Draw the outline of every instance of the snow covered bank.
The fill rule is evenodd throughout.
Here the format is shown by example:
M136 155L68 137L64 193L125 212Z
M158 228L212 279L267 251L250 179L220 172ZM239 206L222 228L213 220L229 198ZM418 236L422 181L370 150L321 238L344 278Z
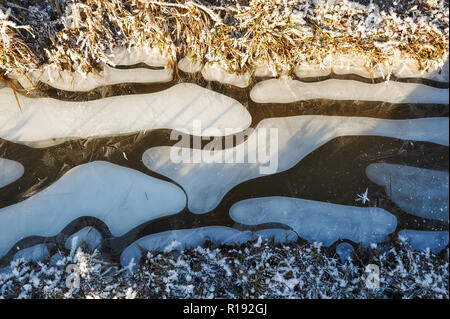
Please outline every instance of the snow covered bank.
M225 128L231 128L238 131L248 128L251 123L251 117L247 110L237 101L224 95L203 88L194 84L178 84L164 91L148 94L118 96L97 100L82 102L70 102L57 100L49 98L30 98L23 96L19 96L22 111L18 107L12 89L8 88L0 89L0 137L15 142L21 143L41 141L53 138L82 138L97 136L129 133L160 128L177 129L183 130L193 134L193 120L201 121L202 129L215 128L216 134L225 135Z
M56 235L68 224L76 218L87 216L96 217L104 222L114 236L121 236L135 227L147 221L161 217L176 214L186 206L186 199L182 190L173 184L146 175L137 171L108 163L98 161L78 166L72 169L56 182L30 198L11 206L0 209L0 257L4 256L17 241L30 236L43 236L48 237Z
M0 298L184 298L244 298L248 299L283 298L381 298L449 298L448 248L441 256L428 252L409 251L407 246L397 245L384 247L381 251L377 248L357 248L353 254L355 258L342 262L332 253L317 245L300 245L296 243L278 244L256 240L239 246L198 247L180 252L148 252L135 272L131 274L118 266L101 258L98 253L79 251L73 255L61 255L56 264L13 261L8 269L0 270ZM366 283L369 275L366 268L369 263L380 267L380 289L370 289ZM65 284L74 280L66 271L68 264L75 270L79 280L79 287Z
M369 179L380 186L384 186L387 196L406 212L421 217L435 219L449 222L449 173L445 172L394 164L382 163L370 164L366 169L366 174Z
M145 152L142 158L144 163L148 168L173 180L182 186L189 198L188 205L191 212L196 213L205 213L215 208L226 193L235 186L250 179L265 175L260 172L260 167L275 166L277 172L282 172L292 167L313 151L336 137L352 135L383 136L407 140L426 141L444 145L449 145L449 118L428 118L408 120L390 120L356 117L322 116L294 116L282 118L272 118L261 121L254 133L250 135L247 141L233 148L211 152L207 150L199 151L202 159L209 157L224 159L234 159L231 163L227 163L223 159L221 163L201 161L194 163L175 163L171 158L172 147L153 147ZM277 135L270 135L271 143L259 144L257 131L262 128L268 129L277 128ZM249 145L256 145L255 153L270 154L268 162L249 162ZM194 154L193 149L181 149L186 151L186 157L191 159ZM278 145L277 150L270 151L271 145Z
M449 104L449 90L430 87L422 84L397 82L393 81L372 84L350 80L340 80L332 79L319 82L305 83L300 81L287 78L281 79L271 79L257 83L250 92L250 96L252 100L258 103L289 103L299 101L314 99L348 100L377 101L393 103L424 103Z
M2 158L0 158L0 188L5 186L13 182L22 176L24 172L24 168L22 164L19 163L14 161Z
M180 251L181 250L191 249L200 246L207 241L217 245L239 245L258 238L265 240L273 238L275 242L283 242L296 241L298 238L294 232L282 229L269 229L253 233L249 231L240 231L232 228L221 226L210 226L198 228L168 231L149 235L139 239L125 249L121 255L121 263L124 268L129 266L132 271L141 260L143 251L153 251L166 252L174 250Z
M267 223L281 223L290 227L302 238L310 242L318 242L328 246L340 239L346 239L367 245L381 241L396 229L397 223L396 217L383 209L372 207L367 208L347 206L301 199L285 197L265 197L263 198L254 198L241 201L233 205L230 210L230 216L235 221L247 225L257 225Z

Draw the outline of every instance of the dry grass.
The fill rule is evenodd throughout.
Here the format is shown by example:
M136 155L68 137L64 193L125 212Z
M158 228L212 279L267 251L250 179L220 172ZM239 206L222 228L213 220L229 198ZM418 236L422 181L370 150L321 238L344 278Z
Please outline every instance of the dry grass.
M352 54L364 57L368 71L378 63L388 59L396 49L406 56L416 60L419 70L448 59L448 1L430 0L400 1L394 6L393 0L369 2L296 0L211 1L185 0L162 1L146 0L26 0L0 0L0 70L24 73L45 64L54 64L60 69L85 72L98 72L103 62L109 63L108 54L112 48L125 46L156 47L169 56L172 66L182 56L190 56L202 62L217 62L229 72L253 72L257 65L265 64L278 73L289 71L301 63L322 63L328 55Z

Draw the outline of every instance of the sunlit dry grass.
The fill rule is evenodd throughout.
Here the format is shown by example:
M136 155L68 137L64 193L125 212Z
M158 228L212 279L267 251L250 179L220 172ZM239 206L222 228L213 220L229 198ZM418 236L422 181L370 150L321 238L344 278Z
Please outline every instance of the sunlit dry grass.
M434 64L442 64L448 57L448 1L438 0L399 1L395 6L391 0L380 2L381 8L376 4L364 0L352 1L269 0L235 1L216 1L178 0L164 1L142 0L16 0L0 0L0 70L24 73L45 64L54 64L61 70L88 72L99 72L103 63L110 63L108 54L112 48L136 46L147 48L156 47L169 57L169 64L174 65L182 56L189 56L201 62L216 62L230 72L253 72L258 65L265 65L277 73L292 72L294 67L303 63L313 63L322 64L329 55L351 54L364 57L369 71L378 63L385 61L398 49L405 57L416 59L419 70L425 69Z

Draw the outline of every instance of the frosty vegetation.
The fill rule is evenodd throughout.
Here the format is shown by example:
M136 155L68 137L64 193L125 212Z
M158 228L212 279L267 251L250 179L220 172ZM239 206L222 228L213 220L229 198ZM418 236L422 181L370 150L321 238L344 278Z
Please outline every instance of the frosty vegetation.
M257 65L264 65L276 73L293 72L296 65L307 63L321 64L331 55L353 54L365 58L365 68L370 71L375 64L384 62L398 52L406 58L416 60L419 71L443 66L448 57L449 21L448 0L420 0L410 1L382 0L327 1L307 0L224 0L220 1L192 0L149 1L145 0L0 0L0 71L16 71L24 73L46 64L55 65L61 70L88 72L99 72L103 63L112 63L108 54L118 47L129 47L158 48L169 57L169 64L173 65L184 56L192 57L194 61L217 63L226 70L241 73L254 71Z
M414 252L399 242L385 247L358 248L351 258L342 263L337 255L315 244L302 245L297 243L275 244L260 239L240 246L205 246L183 251L148 252L138 271L131 274L126 269L102 258L97 251L90 253L80 247L76 253L64 255L55 263L26 263L21 260L12 261L9 271L0 272L0 298L449 298L448 248L437 256L429 251ZM371 289L366 286L367 271L369 263L380 267L380 288ZM76 269L79 276L79 288L71 288L71 275L66 272L68 265Z

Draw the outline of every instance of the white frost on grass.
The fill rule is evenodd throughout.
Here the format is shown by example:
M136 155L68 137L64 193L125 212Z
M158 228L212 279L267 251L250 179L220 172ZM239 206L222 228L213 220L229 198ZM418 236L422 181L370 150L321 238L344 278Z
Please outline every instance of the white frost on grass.
M449 218L449 173L445 172L401 165L382 163L375 163L369 165L366 169L366 174L369 179L380 186L384 186L387 196L401 208L408 213L419 217L435 219L448 222Z
M0 188L5 186L15 181L20 178L23 174L24 173L24 169L23 165L15 161L10 160L2 158L0 158Z
M83 228L77 232L68 237L65 243L65 248L71 251L71 252L75 252L82 244L82 243L86 243L87 247L92 251L100 246L102 242L102 235L94 228L89 226Z
M317 82L305 83L300 81L287 78L280 79L271 79L257 83L252 89L250 93L251 99L258 103L289 103L306 100L315 99L348 100L375 101L394 103L424 103L449 104L449 90L431 87L422 84L398 82L392 81L373 84L350 80L341 80L333 79Z
M175 185L146 175L138 171L105 162L97 161L75 167L68 172L60 179L45 189L30 198L16 204L0 209L0 259L18 240L31 236L41 236L48 237L56 235L68 224L76 218L87 216L95 217L103 221L109 228L113 236L121 236L135 227L145 222L158 218L175 214L182 210L186 204L186 198L182 190Z
M193 84L178 84L168 89L156 93L110 97L97 100L82 102L70 102L57 100L49 98L40 98L34 99L23 96L19 97L22 109L18 108L12 89L8 88L0 89L0 137L18 143L26 143L47 140L54 138L85 138L95 136L122 134L161 128L174 129L180 129L193 134L193 120L200 121L202 129L215 128L215 134L226 135L225 128L232 128L237 131L247 129L251 123L251 117L248 111L237 101L226 96Z
M244 88L248 86L250 82L250 74L247 72L241 75L234 73L229 73L216 64L206 63L201 72L203 78L209 81L217 81L221 83L228 84L239 87L240 88Z
M214 151L214 157L209 150L200 150L202 162L196 163L176 163L171 160L171 147L165 146L151 148L143 154L143 162L148 168L173 180L183 187L187 194L189 199L188 203L190 211L198 214L205 213L215 208L226 193L238 184L265 175L260 172L260 167L266 167L269 163L276 165L276 172L282 172L291 168L313 151L335 138L341 136L357 135L374 136L383 136L408 140L424 141L447 145L449 141L449 118L429 118L406 120L391 120L357 117L324 116L309 115L278 118L272 118L261 121L254 133L249 136L247 141L231 149ZM248 145L257 145L255 153L270 154L268 162L248 162ZM272 128L276 128L278 136L270 135L271 143L257 143L257 130L265 128L267 133ZM214 158L221 158L223 163L203 161L210 155ZM192 158L194 151L190 149L182 148L188 158ZM270 144L277 143L278 149L274 152L270 152ZM226 163L223 159L234 159Z
M449 243L449 232L445 231L427 231L407 230L403 230L398 233L399 238L409 244L413 250L425 250L429 249L436 254L443 250Z
M217 244L224 244L229 245L242 244L255 239L261 238L261 240L269 240L273 239L277 244L278 242L285 243L291 241L296 241L298 237L293 232L282 229L268 229L255 232L247 231L241 231L231 228L223 226L209 226L198 228L167 231L146 236L139 239L125 249L121 255L121 263L124 268L132 264L130 271L137 265L142 257L142 251L162 251L167 252L175 250L178 251L194 248L200 246L207 241Z
M49 252L48 247L44 244L40 244L30 247L26 248L19 251L14 255L13 260L17 260L22 258L25 262L31 261L36 262L42 261L48 258L49 256Z
M243 200L233 205L230 210L230 217L235 221L247 225L257 225L267 223L282 223L292 228L301 237L310 242L318 242L328 246L340 239L346 239L366 245L381 241L396 229L397 221L396 217L383 209L374 207L365 208L348 206L287 197L265 197Z

